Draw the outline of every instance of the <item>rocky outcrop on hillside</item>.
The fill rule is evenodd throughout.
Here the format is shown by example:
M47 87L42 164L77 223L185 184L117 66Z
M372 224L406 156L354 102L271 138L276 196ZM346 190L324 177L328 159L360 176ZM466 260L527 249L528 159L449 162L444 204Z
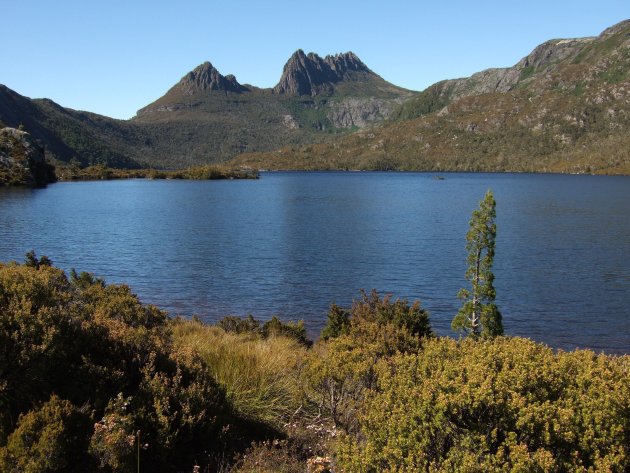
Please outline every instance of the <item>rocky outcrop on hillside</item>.
M335 84L342 81L360 80L376 76L354 53L350 52L334 55L329 55L323 58L312 52L307 55L300 49L293 54L284 67L280 81L273 89L275 94L296 95L321 95L334 93Z
M220 91L240 93L249 89L238 83L234 75L223 76L211 63L207 61L196 68L192 71L185 75L175 87L179 89L186 95L192 95L199 91Z
M585 44L591 42L595 38L579 38L573 39L550 40L538 46L529 54L512 67L488 69L475 74L468 78L446 81L447 87L450 91L450 99L455 100L462 97L496 92L501 93L512 91L521 81L527 80L534 74L552 68L557 64L578 54Z
M35 143L28 133L14 128L5 127L0 130L0 185L20 185L43 186L56 180L53 166L47 162L45 158L44 149Z
M333 125L338 128L351 128L353 127L361 129L388 119L397 107L405 99L395 100L390 100L374 98L348 97L331 104L327 117Z
M518 87L523 87L530 83L536 75L543 72L549 74L576 57L590 43L597 39L593 37L586 38L562 39L550 40L538 46L530 53L513 66L505 68L491 68L476 73L469 77L441 81L432 85L406 104L399 112L400 118L409 119L435 112L453 102L466 97L495 93L505 93L513 91Z

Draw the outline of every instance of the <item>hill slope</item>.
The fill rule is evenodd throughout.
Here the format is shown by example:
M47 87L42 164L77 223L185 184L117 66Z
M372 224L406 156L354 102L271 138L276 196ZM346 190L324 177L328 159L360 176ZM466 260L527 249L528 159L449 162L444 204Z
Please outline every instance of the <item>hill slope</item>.
M233 164L272 169L366 169L528 171L630 173L630 82L630 20L607 29L599 37L546 41L511 68L485 70L470 77L439 82L419 94L391 85L372 71L352 52L323 57L297 50L286 63L277 86L267 89L240 84L233 75L224 76L207 61L188 73L162 97L138 111L133 120L116 120L95 114L67 109L47 99L28 99L0 84L0 124L12 127L22 126L45 150L48 157L68 162L75 159L84 165L102 163L118 167L163 167L176 168L227 161L236 156Z
M31 137L44 147L48 158L68 162L75 160L84 165L96 163L105 163L117 167L138 167L138 164L127 150L135 147L136 135L126 122L86 112L79 112L65 108L48 99L29 99L0 84L0 120L4 125L16 128L20 126L30 133Z
M242 155L235 160L237 164L272 169L396 169L415 170L518 171L630 173L630 44L630 21L625 21L605 30L599 37L548 41L510 68L485 70L468 78L444 81L435 84L402 105L386 125L367 131L361 131L325 144L284 148L275 152Z

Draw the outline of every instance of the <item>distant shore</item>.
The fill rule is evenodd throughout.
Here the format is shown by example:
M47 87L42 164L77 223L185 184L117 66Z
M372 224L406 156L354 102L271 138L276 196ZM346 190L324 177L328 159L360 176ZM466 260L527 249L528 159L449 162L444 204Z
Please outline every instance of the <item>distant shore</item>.
M82 168L75 166L56 166L56 173L58 181L83 181L129 179L136 179L140 178L151 179L209 180L236 179L259 179L259 171L247 168L233 168L225 166L215 165L197 166L179 170L133 169L112 168L102 165L93 165Z

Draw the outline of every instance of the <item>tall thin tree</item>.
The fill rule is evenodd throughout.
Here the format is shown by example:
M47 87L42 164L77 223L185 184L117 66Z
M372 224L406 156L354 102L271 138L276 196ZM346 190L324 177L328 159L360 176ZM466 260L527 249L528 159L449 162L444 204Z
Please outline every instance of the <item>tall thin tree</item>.
M492 192L488 190L478 209L473 211L470 223L470 228L466 236L466 248L468 252L466 278L470 281L471 289L461 289L457 295L464 303L452 321L452 329L475 336L492 337L503 334L502 316L494 302L497 294L493 284L494 276L492 269L495 252L496 226L496 204Z

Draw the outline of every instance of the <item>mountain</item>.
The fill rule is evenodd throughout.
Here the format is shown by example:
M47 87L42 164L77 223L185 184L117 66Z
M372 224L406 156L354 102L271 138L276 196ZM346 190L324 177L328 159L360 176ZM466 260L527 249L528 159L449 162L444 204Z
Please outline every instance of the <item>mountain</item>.
M336 85L345 82L366 82L377 77L354 53L350 52L333 56L327 56L323 59L314 53L305 54L302 50L298 50L291 57L284 67L280 82L272 89L276 94L293 95L293 96L330 94L334 93Z
M465 78L438 82L407 101L381 126L347 135L329 142L305 146L288 146L274 152L244 154L235 159L234 164L270 169L391 169L442 171L513 171L630 173L630 19L609 28L596 37L550 40L537 47L512 67L486 70Z
M324 141L333 136L368 127L383 121L414 93L388 83L372 71L352 52L321 58L313 53L305 55L301 50L290 56L277 87L266 89L240 84L233 75L223 75L209 62L205 62L186 74L160 98L143 108L130 120L116 120L95 114L67 109L47 99L30 99L0 85L0 122L15 127L22 126L45 147L48 156L66 162L76 160L83 164L104 163L119 167L155 166L176 168L224 161L244 152L267 151L289 144L295 145Z
M306 54L298 49L285 64L279 83L272 89L263 89L248 85L241 85L233 75L224 76L207 61L187 74L162 97L138 111L132 122L152 132L152 146L158 151L152 154L158 163L169 165L187 165L203 162L223 161L244 152L273 150L288 144L296 145L324 141L333 136L368 127L386 120L405 100L413 96L413 92L392 85L373 72L352 52L322 58L313 53Z
M352 52L322 57L299 50L289 58L275 87L265 89L241 83L232 75L223 75L208 61L188 72L160 98L138 111L132 120L116 120L95 114L67 109L47 99L30 99L0 85L0 126L22 127L46 150L46 155L65 162L76 160L83 164L104 163L122 168L143 166L175 168L229 161L235 165L269 169L394 169L440 171L542 171L620 173L630 174L630 21L624 21L591 38L555 39L543 43L511 67L485 70L468 77L441 81L417 94L389 83L372 71Z
M243 92L249 90L237 82L236 78L232 75L224 77L219 72L210 62L205 62L182 78L180 82L174 87L187 95L194 95L194 93L212 90L230 92Z

